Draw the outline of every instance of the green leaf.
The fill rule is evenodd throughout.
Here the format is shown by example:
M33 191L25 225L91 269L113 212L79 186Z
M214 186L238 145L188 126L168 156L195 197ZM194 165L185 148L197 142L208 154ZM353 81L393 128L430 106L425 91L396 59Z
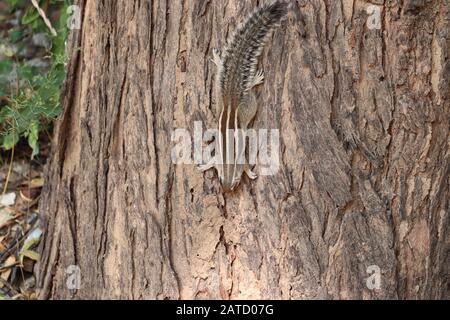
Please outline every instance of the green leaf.
M39 145L38 141L39 133L39 123L37 122L32 122L29 127L27 137L29 146L32 148L32 152L31 159L33 159L39 152Z
M19 140L19 136L16 131L15 131L6 135L3 139L3 143L2 147L6 150L8 150L12 149Z
M0 75L10 74L9 73L11 72L13 64L11 60L4 59L6 60L0 60Z
M23 30L17 27L16 27L9 30L9 38L12 43L16 43L22 36L23 34Z
M1 53L5 56L9 58L14 56L14 52L12 48L8 45L2 45L1 49Z
M40 257L39 253L36 252L31 250L25 250L20 253L20 263L23 264L23 258L26 257L35 261L38 261Z
M23 25L28 25L35 21L39 16L39 14L37 10L32 6L28 7L21 21Z
M44 130L49 124L60 112L60 88L65 75L65 41L68 29L66 25L67 17L67 9L72 1L68 0L46 0L46 10L48 14L56 13L53 17L59 16L58 21L54 21L54 25L58 33L57 37L49 37L52 45L43 52L38 54L38 58L50 58L50 68L33 67L26 58L22 59L21 51L28 49L31 35L41 32L48 33L48 29L36 10L29 0L6 0L6 10L11 13L15 12L19 13L20 25L14 27L0 35L0 51L4 58L0 62L0 148L10 150L21 139L26 139L32 151L31 158L35 157L39 151L39 131Z
M17 71L18 75L21 80L26 80L32 83L35 78L36 74L38 74L37 68L24 64L19 64L17 67Z
M14 6L15 8L19 0L9 0L7 1L9 5L9 6L14 8Z
M27 257L33 260L37 261L39 258L39 254L31 250L30 249L34 246L39 243L41 235L42 235L42 231L40 228L36 228L30 233L26 239L22 248L20 251L19 255L19 259L21 264L23 263L23 257Z

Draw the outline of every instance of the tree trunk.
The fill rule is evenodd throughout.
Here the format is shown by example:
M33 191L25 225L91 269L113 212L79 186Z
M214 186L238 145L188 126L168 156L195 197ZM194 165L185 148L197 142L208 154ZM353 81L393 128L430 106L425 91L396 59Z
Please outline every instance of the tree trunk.
M234 193L221 193L216 171L201 173L192 165L173 165L171 134L178 127L194 132L194 121L202 121L204 128L215 128L218 116L214 108L214 67L210 59L213 48L223 48L228 34L257 5L269 1L179 1L147 0L143 1L79 1L83 28L72 33L68 41L68 73L62 96L63 111L54 131L53 154L48 164L46 185L40 204L46 237L41 241L42 258L38 266L39 298L214 299L262 298L279 299L363 299L450 298L449 176L450 160L449 144L450 6L447 0L338 1L302 0L293 1L288 17L271 37L261 58L266 80L258 89L259 110L252 128L280 129L280 171L250 182L246 177ZM80 287L70 287L71 265L80 269Z

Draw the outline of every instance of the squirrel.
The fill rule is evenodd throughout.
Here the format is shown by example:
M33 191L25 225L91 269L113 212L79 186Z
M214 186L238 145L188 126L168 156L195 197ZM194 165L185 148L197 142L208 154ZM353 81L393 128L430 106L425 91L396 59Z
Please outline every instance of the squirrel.
M219 116L216 155L206 164L198 167L202 171L215 167L218 172L220 182L225 192L233 191L239 184L244 171L251 180L256 179L257 175L253 172L245 161L245 132L249 124L255 116L257 111L257 103L255 93L250 90L264 81L264 74L262 70L256 70L259 58L270 34L280 23L281 19L287 14L288 4L277 0L271 4L257 8L236 30L230 39L221 57L219 50L213 49L213 62L217 68L215 83L216 103Z

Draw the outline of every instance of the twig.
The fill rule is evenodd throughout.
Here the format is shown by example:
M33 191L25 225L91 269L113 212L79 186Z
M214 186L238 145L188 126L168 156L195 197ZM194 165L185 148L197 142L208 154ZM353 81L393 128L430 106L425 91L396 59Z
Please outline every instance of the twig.
M0 277L0 282L5 286L8 288L9 292L11 292L14 294L12 295L17 295L20 293L15 289L13 288L9 282Z
M18 249L19 247L26 238L28 235L31 229L29 229L23 236L19 236L19 238L14 240L16 241L15 242L7 247L5 251L0 253L0 263L2 263L12 254L13 250L17 248Z
M4 188L2 194L3 196L6 193L10 177L12 171L12 167L14 158L14 154L15 146L13 146L11 152L11 158L9 167L8 172L6 177L5 182Z
M51 24L51 23L46 16L45 12L40 8L36 0L31 0L31 1L33 5L37 10L39 14L51 32L53 36L57 36L57 32L56 31Z
M25 232L24 233L24 234L17 239L15 239L15 243L11 245L8 246L4 252L0 252L0 263L2 263L11 255L13 250L17 248L18 250L19 248L19 247L26 239L31 232L36 226L37 220L30 228L30 229Z
M16 266L20 264L17 260L16 262L13 263L8 265L0 266L0 272L4 272L6 270Z

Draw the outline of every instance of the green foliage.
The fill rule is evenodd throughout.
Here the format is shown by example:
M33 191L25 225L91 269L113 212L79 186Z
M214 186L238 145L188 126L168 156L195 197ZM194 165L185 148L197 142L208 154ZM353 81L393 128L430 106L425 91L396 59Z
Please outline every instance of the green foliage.
M7 19L17 19L15 25L6 30L0 32L0 148L7 150L12 149L21 138L26 139L32 150L32 157L39 153L39 143L38 139L40 131L46 128L58 114L60 109L60 86L65 76L64 63L65 59L64 44L67 34L66 22L67 18L66 10L70 4L68 0L40 0L39 4L51 21L57 32L57 36L52 36L39 14L29 0L6 0L9 12L4 14L0 13L0 24L8 24ZM44 36L44 43L48 41L49 47L42 46L36 51L40 62L48 62L49 66L35 65L29 61L36 57L27 56L26 51L32 44L32 37L38 33ZM59 21L53 21L55 16L59 16ZM52 15L48 13L58 13Z

